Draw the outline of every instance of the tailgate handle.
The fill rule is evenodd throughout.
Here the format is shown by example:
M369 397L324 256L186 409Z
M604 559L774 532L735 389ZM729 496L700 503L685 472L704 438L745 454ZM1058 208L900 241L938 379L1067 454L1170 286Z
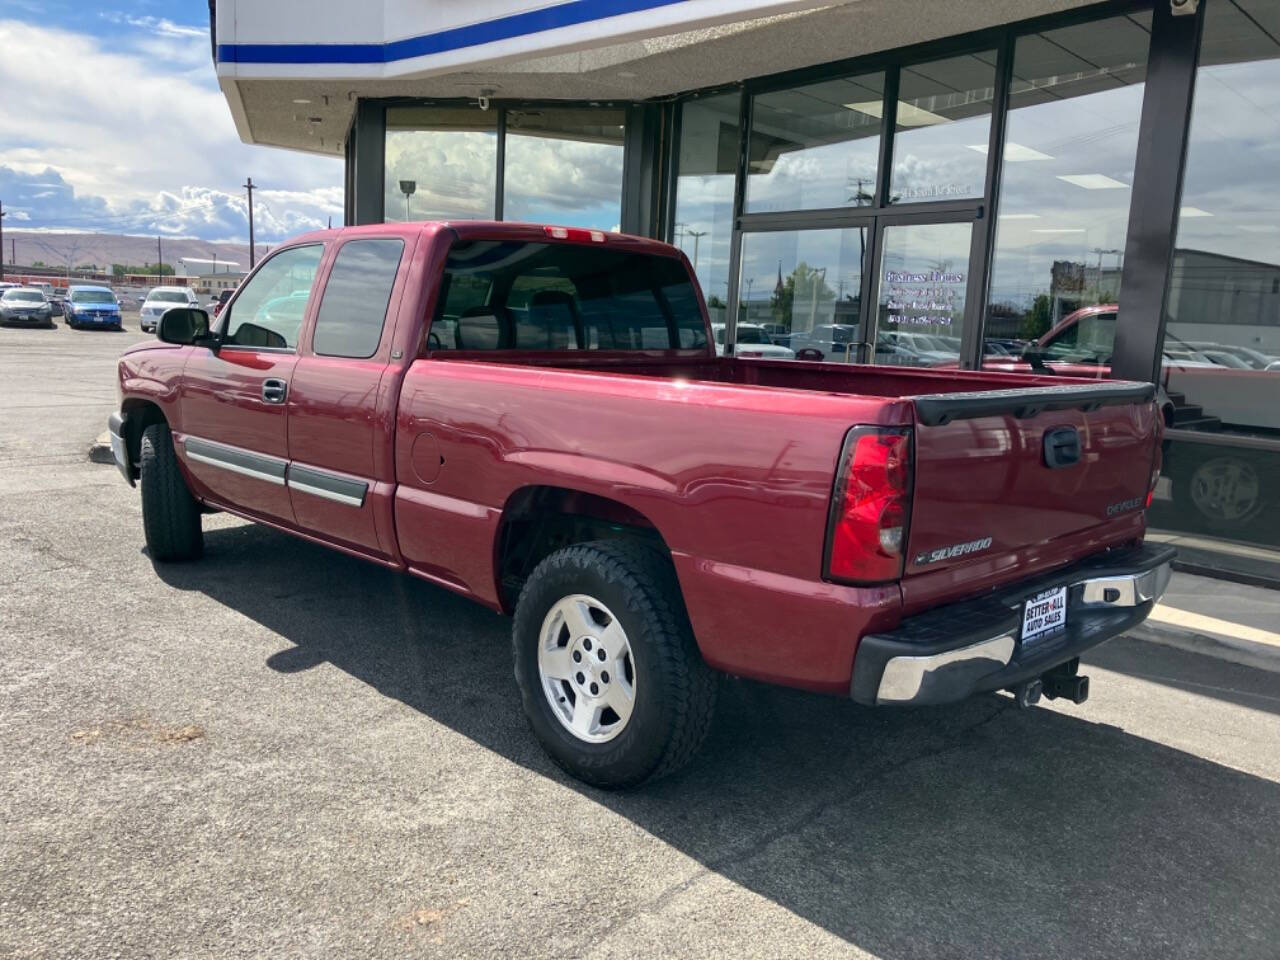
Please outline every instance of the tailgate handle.
M1080 439L1076 428L1071 426L1063 426L1046 431L1043 443L1043 453L1045 465L1050 468L1062 468L1071 466L1079 462L1081 457Z

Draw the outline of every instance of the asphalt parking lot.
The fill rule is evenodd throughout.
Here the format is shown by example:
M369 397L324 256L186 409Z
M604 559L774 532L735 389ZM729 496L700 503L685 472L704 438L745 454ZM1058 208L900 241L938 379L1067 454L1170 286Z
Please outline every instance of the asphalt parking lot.
M1091 701L1019 711L1000 696L939 710L876 713L847 702L728 680L708 745L686 771L638 792L611 796L566 779L540 752L519 714L505 620L444 591L230 517L209 518L204 562L154 569L144 552L138 497L112 467L87 463L84 453L115 403L114 358L140 335L135 316L124 333L0 329L0 818L0 955L22 957L873 957L887 958L1276 957L1280 935L1280 676L1129 638L1114 641L1090 657Z

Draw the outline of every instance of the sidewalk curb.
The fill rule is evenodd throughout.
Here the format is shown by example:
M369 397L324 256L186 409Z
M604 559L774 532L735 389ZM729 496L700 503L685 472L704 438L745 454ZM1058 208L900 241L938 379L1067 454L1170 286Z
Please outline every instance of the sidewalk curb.
M1148 621L1126 632L1130 636L1146 641L1185 650L1242 665L1271 672L1280 673L1280 648L1253 641L1206 634L1169 625L1152 626Z
M88 447L88 458L90 462L102 464L114 464L115 460L111 446L109 432L104 432Z

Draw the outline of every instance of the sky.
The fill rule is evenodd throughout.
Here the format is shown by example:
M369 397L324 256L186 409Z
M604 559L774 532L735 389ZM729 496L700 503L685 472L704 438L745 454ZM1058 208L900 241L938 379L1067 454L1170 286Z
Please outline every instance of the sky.
M148 0L90 3L67 0L0 0L0 195L9 228L193 237L212 242L248 242L246 176L254 179L255 240L271 244L308 229L343 223L343 160L241 143L217 83L210 50L208 6L204 0Z

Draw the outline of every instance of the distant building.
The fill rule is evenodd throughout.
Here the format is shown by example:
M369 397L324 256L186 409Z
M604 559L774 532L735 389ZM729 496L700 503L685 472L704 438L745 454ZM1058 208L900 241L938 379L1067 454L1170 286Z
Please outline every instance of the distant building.
M216 292L229 289L235 289L239 284L246 274L241 271L228 272L220 271L214 272L199 273L190 277L190 286L198 292Z
M244 273L242 266L238 261L216 258L180 257L179 262L182 268L179 272L188 276L197 277L212 276L216 274L230 273L242 277Z

